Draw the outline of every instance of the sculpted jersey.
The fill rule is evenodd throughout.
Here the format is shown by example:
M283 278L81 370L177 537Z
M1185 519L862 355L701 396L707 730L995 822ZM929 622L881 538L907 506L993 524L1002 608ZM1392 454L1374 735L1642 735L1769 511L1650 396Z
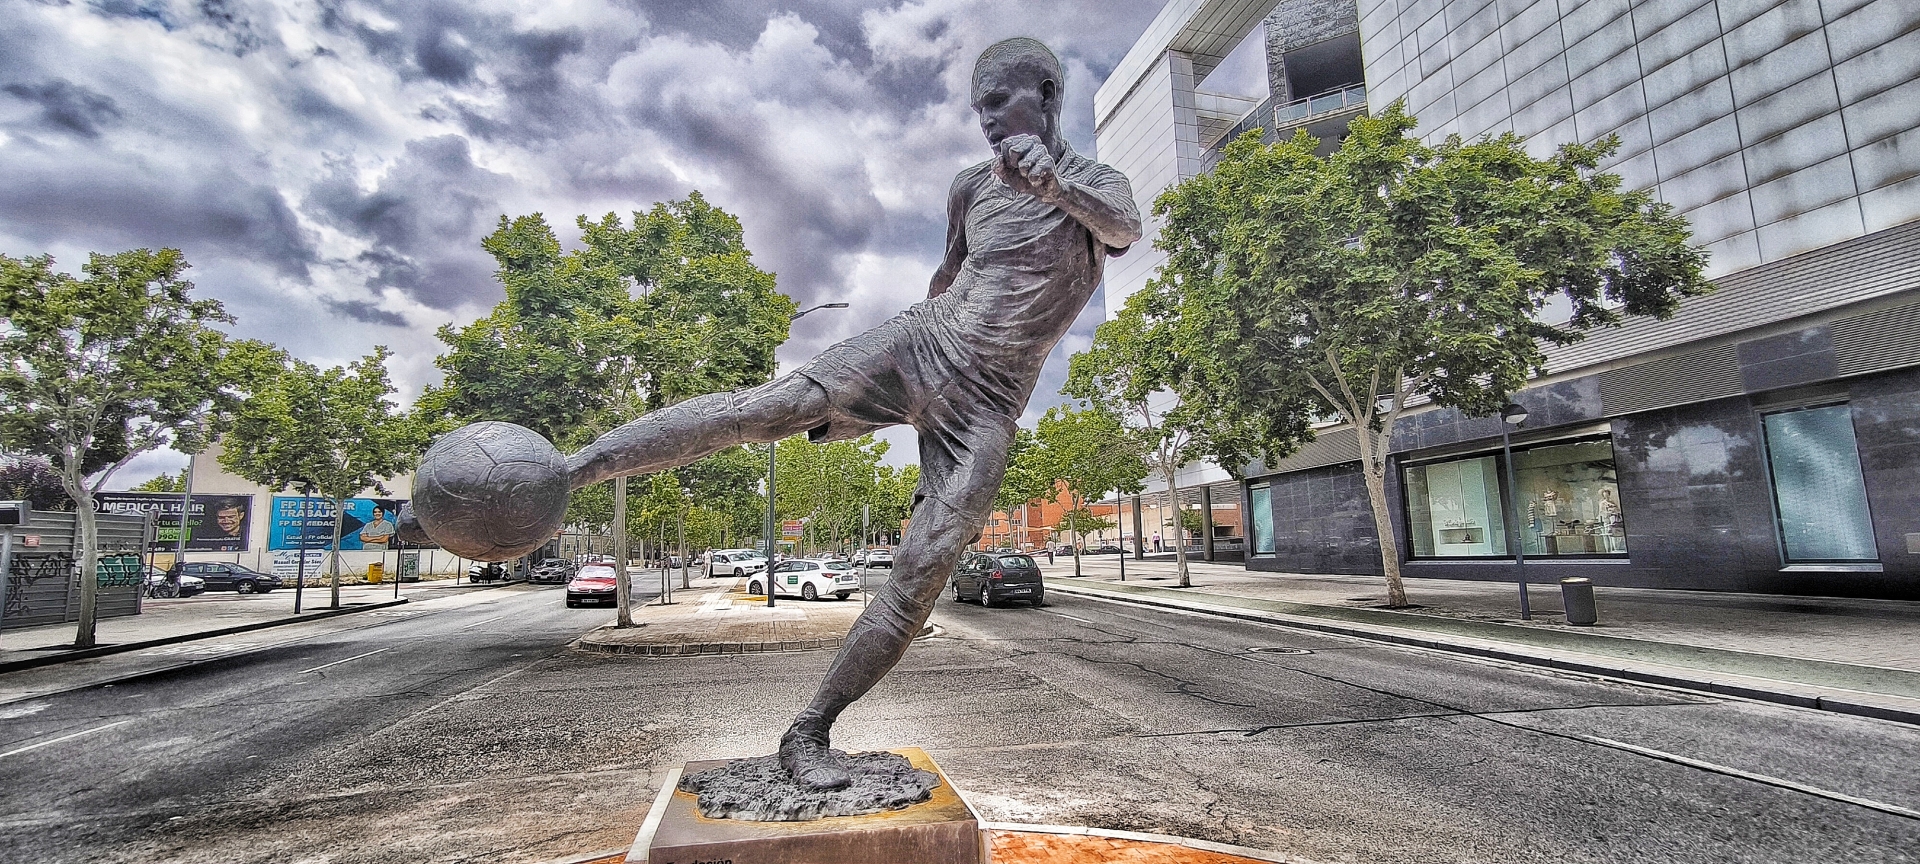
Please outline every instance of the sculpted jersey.
M944 431L965 418L991 417L1010 424L1024 409L1045 359L1099 285L1106 257L1126 251L1103 246L1080 222L1058 208L1004 185L985 161L958 174L949 196L948 260L965 255L948 291L915 305L876 328L828 349L797 371L822 386L834 410L828 423L810 433L815 440L839 440L905 422L925 431ZM1124 174L1066 149L1057 163L1058 175L1122 211L1135 210L1132 192Z

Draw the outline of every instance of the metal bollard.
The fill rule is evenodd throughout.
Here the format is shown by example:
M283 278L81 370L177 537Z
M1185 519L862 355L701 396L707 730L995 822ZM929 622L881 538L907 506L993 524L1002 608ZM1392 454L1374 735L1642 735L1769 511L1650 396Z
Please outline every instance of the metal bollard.
M1562 590L1566 622L1571 625L1594 625L1597 621L1597 610L1591 580L1583 577L1571 577L1558 580Z

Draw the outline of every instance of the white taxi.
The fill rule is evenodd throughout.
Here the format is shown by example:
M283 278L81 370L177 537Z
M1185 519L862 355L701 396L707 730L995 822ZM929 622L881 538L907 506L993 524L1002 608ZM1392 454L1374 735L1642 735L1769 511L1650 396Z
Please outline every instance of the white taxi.
M796 595L805 600L815 600L829 593L842 601L860 588L859 574L849 562L830 560L798 559L782 562L773 568L772 577L776 596ZM748 583L748 594L764 594L764 585L757 576Z

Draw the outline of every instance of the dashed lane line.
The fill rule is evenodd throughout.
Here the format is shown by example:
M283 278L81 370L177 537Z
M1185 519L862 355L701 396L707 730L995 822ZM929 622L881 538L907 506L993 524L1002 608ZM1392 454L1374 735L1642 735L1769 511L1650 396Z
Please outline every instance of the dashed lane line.
M305 674L315 672L366 657L392 650L395 646L374 650L340 660L303 670L295 674Z
M132 719L115 722L58 737L34 744L14 749L0 754L0 758L4 758L83 736L133 722Z

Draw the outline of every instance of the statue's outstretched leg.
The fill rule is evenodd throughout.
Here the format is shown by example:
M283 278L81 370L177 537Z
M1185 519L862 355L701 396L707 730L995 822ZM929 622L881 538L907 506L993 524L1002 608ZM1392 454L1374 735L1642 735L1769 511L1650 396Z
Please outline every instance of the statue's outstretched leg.
M791 375L742 391L701 395L652 412L607 433L568 458L571 486L576 489L614 477L655 472L678 467L737 444L775 441L825 424L830 409L826 393L817 383L801 375Z
M977 539L1004 475L1015 424L1000 417L973 417L965 429L920 427L921 480L911 518L888 581L852 626L810 705L798 716L781 740L780 756L791 777L814 790L846 787L852 777L838 764L830 749L830 728L842 710L866 693L899 661L925 623L967 543Z

